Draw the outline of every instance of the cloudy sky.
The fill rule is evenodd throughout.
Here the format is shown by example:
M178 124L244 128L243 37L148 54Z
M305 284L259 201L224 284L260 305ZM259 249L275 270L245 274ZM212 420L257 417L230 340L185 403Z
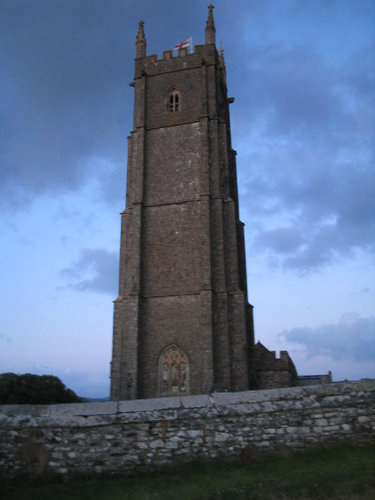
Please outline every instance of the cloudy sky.
M138 21L144 19L148 54L160 54L191 35L195 44L203 43L208 1L157 0L0 0L0 14L0 372L55 374L80 395L98 397L108 395L112 329L112 301L116 298L120 225L119 214L124 207L127 147L126 138L132 128L133 62ZM374 177L375 101L375 2L371 0L216 0L214 11L217 41L225 50L229 95L236 98L231 108L232 142L237 151L241 218L245 222L249 296L255 312L256 338L272 350L288 349L300 374L327 373L331 369L335 380L375 377L375 279L374 262L375 220L375 181Z

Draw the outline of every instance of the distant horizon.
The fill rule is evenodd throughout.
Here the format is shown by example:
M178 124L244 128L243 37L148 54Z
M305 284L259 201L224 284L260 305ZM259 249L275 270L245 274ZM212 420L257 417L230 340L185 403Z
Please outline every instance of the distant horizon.
M64 381L63 377L61 377L56 373L46 373L16 372L2 372L0 375L3 373L14 373L18 375L23 375L27 374L40 375L57 376L63 383L67 389L73 390L78 397L83 399L94 400L110 400L110 395L109 382L108 385L108 390L107 394L101 393L96 393L95 387L90 388L90 395L81 393L79 389L76 389ZM373 377L363 377L356 379L344 379L336 380L332 372L332 383L356 382L370 380L375 380L375 376ZM298 376L312 376L327 375L327 373L301 374L297 373ZM209 394L217 392L237 392L235 391L218 391L214 390L206 394ZM251 390L261 390L259 389L248 389ZM80 387L77 384L76 387Z

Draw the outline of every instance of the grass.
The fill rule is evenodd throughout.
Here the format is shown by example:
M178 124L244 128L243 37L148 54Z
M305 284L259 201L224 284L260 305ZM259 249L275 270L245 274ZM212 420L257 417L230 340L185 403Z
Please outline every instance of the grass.
M201 462L165 467L149 472L142 472L123 474L58 477L20 478L1 480L0 485L3 491L0 498L17 500L26 499L45 500L75 499L106 500L118 499L125 500L182 500L281 499L322 499L326 498L343 499L375 498L375 450L371 448L345 447L315 450L294 455L288 458L268 458L264 460L236 462Z

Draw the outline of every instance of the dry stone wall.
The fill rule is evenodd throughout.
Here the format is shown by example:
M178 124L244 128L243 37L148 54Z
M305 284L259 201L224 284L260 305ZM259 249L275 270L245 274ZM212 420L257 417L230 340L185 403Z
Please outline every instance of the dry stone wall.
M61 473L125 471L141 466L146 467L200 458L210 459L224 457L251 458L254 454L289 449L293 451L317 445L336 443L343 440L359 444L375 440L375 380L317 386L180 397L115 402L47 405L0 405L0 472L7 475L22 472L40 473L49 472Z

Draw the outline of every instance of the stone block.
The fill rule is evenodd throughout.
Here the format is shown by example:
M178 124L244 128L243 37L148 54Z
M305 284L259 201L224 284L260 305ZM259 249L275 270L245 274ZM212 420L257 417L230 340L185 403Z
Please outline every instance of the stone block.
M231 435L227 433L221 432L217 432L215 435L215 441L218 442L226 441L230 439Z
M366 416L359 416L357 419L360 424L361 422L361 424L370 422L370 418Z
M328 421L327 420L323 418L318 418L320 419L316 419L315 424L315 426L326 426L328 425Z
M179 408L181 406L181 402L179 397L167 397L163 398L158 398L142 399L123 401L118 402L118 412L123 413L140 412Z
M149 444L149 446L151 449L160 448L164 447L164 441L160 439L156 439L158 440L151 441Z
M197 438L202 436L202 431L200 430L187 430L186 433L187 436L191 438Z
M208 395L198 395L194 396L183 396L180 398L181 404L184 408L199 408L212 406L213 402L210 396Z
M85 416L112 415L116 414L117 410L117 402L107 401L109 402L96 402L64 404L50 405L49 406L48 416L55 417L60 415L77 416Z

